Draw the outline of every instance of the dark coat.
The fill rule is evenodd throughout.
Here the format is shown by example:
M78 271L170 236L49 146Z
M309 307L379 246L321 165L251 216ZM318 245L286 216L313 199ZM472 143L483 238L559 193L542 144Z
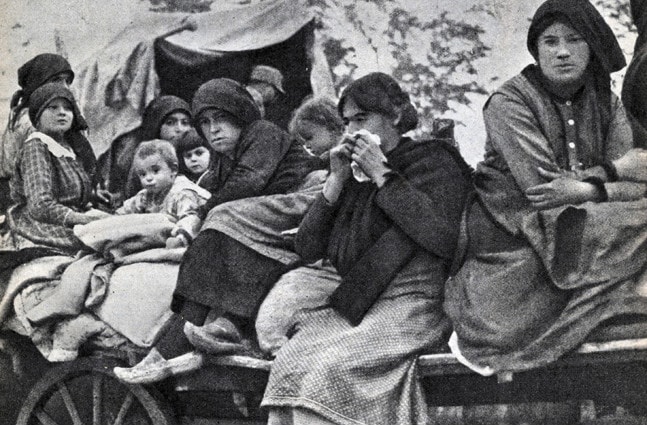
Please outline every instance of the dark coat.
M203 209L203 217L214 207L225 202L256 196L285 193L295 189L308 173L320 166L320 161L307 153L299 143L295 141L283 130L269 121L257 120L248 125L242 132L232 160L224 156L218 156L212 163L212 171L209 181L200 183L213 194Z
M334 264L343 280L338 296L333 295L333 305L355 325L389 283L389 276L395 276L399 270L421 250L427 250L447 270L455 254L463 205L471 187L470 170L455 149L440 141L415 142L409 139L404 139L386 156L393 172L382 189L370 182L360 183L350 178L339 200L331 206L321 194L306 215L299 228L296 240L297 251L307 263L325 257ZM358 292L352 288L362 285L364 290ZM374 261L373 256L380 258L378 265ZM398 234L391 238L392 229ZM444 281L447 275L437 277ZM407 251L411 255L400 255Z

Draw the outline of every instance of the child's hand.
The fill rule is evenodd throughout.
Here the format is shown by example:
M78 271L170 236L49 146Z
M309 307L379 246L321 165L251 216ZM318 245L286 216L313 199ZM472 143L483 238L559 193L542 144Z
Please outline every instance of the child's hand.
M91 198L91 202L94 207L101 210L109 212L113 211L119 206L120 202L120 194L114 194L105 189L99 187L92 193Z
M97 209L91 209L81 214L77 214L77 219L72 224L81 224L81 225L90 223L90 222L94 221L111 216L111 214L105 212Z
M166 239L166 248L169 249L178 248L188 246L188 244L184 238L183 236L179 235L175 236L172 236Z
M143 189L136 195L134 199L134 203L135 211L140 212L145 212L146 206L150 204L149 199L150 195L148 191L144 189Z
M101 210L92 208L85 212L84 215L91 218L96 219L100 219L108 217L112 216L111 215L111 214Z

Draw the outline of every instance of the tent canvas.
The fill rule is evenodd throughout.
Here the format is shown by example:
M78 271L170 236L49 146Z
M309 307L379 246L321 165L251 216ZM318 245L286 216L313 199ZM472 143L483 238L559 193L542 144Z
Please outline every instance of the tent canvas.
M315 31L314 16L302 0L266 0L245 5L232 5L200 14L152 13L142 14L117 34L108 45L83 62L77 69L76 94L90 127L90 139L97 156L106 150L117 136L133 129L139 125L144 107L155 97L164 94L173 94L190 101L193 93L201 83L215 77L229 77L245 83L254 64L266 64L278 68L283 74L287 94L273 111L268 111L268 118L283 122L289 118L289 114L310 92L333 94L331 74ZM193 31L187 30L187 17L195 22L198 28Z

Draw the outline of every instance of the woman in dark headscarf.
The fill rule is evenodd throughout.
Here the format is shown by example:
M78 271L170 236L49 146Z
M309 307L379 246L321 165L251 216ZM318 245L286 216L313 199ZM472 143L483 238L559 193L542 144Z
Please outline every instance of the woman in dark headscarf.
M12 97L10 105L11 111L8 124L2 136L0 151L0 214L10 205L8 184L15 167L15 159L22 144L35 129L28 117L28 105L31 94L39 87L48 82L59 82L67 86L71 84L74 78L74 74L68 61L60 55L45 53L36 56L27 62L18 69L18 83L21 88Z
M195 118L196 128L212 149L211 169L207 181L202 185L212 193L204 209L205 221L201 231L192 242L183 258L171 308L175 313L147 357L132 368L115 368L116 377L130 383L151 383L194 368L199 361L190 342L193 336L214 338L216 355L242 349L242 335L252 333L254 314L263 297L277 278L289 267L278 259L264 255L246 244L216 229L213 223L220 220L218 206L234 201L264 195L283 194L297 189L308 173L320 165L320 161L307 153L300 144L273 123L260 119L260 113L252 97L240 83L229 79L222 78L208 81L198 88L192 100L192 111ZM203 325L208 314L212 309L221 314L209 327L210 332L207 336Z
M153 99L146 107L143 113L141 126L117 138L111 145L110 149L99 157L99 169L106 188L109 192L119 195L122 200L134 196L141 188L139 181L132 172L131 167L136 149L141 142L156 139L162 139L175 143L191 129L191 115L189 103L175 96L165 95Z
M484 109L487 137L485 159L477 167L476 182L478 197L469 210L467 225L469 234L465 262L447 288L445 308L453 322L455 333L451 341L453 351L470 366L484 374L505 370L523 370L544 364L577 347L592 330L607 319L625 314L646 314L647 299L637 294L636 285L647 261L647 202L644 197L647 184L633 181L624 168L633 140L630 125L619 99L611 92L609 74L622 68L625 63L619 46L611 30L588 0L547 0L535 13L528 33L527 46L538 63L526 68L493 93Z

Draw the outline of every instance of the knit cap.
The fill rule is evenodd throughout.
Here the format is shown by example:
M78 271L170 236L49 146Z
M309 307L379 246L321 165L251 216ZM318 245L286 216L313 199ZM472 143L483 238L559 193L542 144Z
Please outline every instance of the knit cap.
M35 90L30 97L29 102L29 117L33 125L37 126L38 120L49 103L55 99L59 98L63 98L69 101L72 106L74 116L71 130L83 130L87 128L87 124L80 111L72 93L67 87L59 83L53 82L42 85Z
M244 86L233 80L225 78L221 78L208 81L200 86L195 93L193 98L191 107L193 119L197 120L202 112L208 109L218 109L226 112L232 115L236 118L245 126L262 118L260 112L255 102ZM195 126L199 131L199 126Z
M271 85L279 91L280 93L285 94L283 87L283 76L279 70L273 67L266 65L258 65L253 68L249 79L250 83L253 82L264 82Z
M176 143L176 150L179 158L182 156L184 152L195 149L199 147L203 147L209 150L211 150L209 143L205 139L200 136L194 128L191 128L188 132L183 135Z

